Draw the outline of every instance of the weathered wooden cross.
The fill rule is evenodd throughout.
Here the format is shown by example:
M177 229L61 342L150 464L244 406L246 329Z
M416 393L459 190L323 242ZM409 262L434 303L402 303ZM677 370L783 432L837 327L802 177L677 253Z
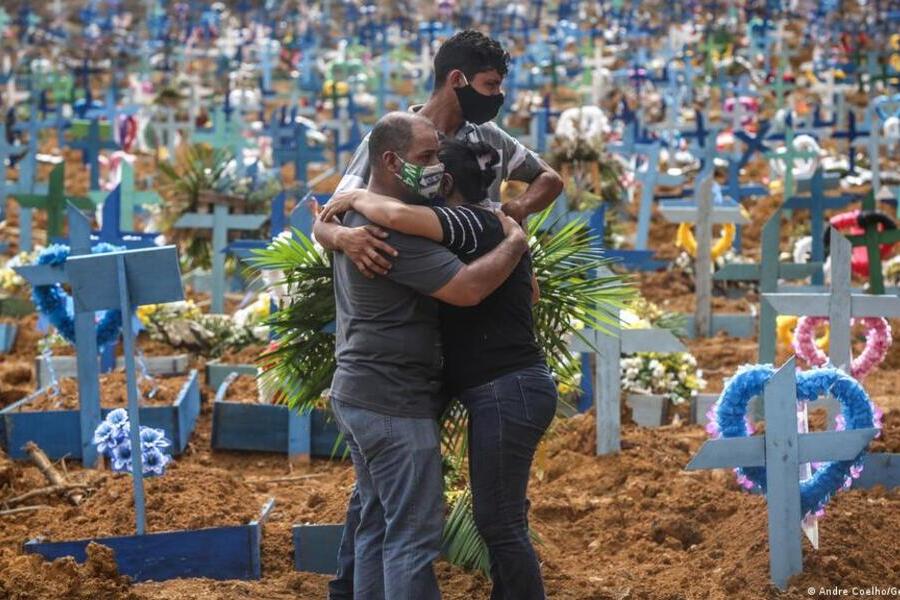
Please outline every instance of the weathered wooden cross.
M746 224L750 222L741 212L741 205L735 202L730 204L723 203L714 205L713 200L714 179L711 172L698 183L695 196L695 202L677 200L662 202L660 208L662 215L672 223L695 223L697 246L694 268L695 292L695 310L692 331L697 337L707 337L712 335L714 328L711 302L713 261L712 256L712 224ZM740 336L747 328L747 318L737 319L731 317L722 320L721 325L732 333Z
M121 310L129 419L132 454L132 472L137 535L144 535L146 522L139 412L140 394L137 384L135 360L135 334L130 316L138 306L179 301L184 299L176 247L170 246L73 257L66 262L66 272L72 287L76 314L85 313L93 318L94 311L116 309Z
M822 262L811 262L804 264L779 262L780 230L782 212L779 209L769 217L762 230L761 241L761 262L754 264L728 264L714 274L713 279L719 281L757 281L760 294L779 292L779 279L797 279L809 277L821 271ZM760 307L758 345L758 362L771 364L775 362L776 342L776 315L773 308L767 303L763 302Z
M188 213L181 216L175 224L174 228L189 229L212 229L212 275L211 308L213 313L224 313L225 277L225 251L228 244L228 233L232 230L254 230L259 229L269 216L254 214L229 214L229 205L222 203L215 203L213 209L213 213Z
M93 312L76 312L74 318L76 349L76 361L78 377L79 413L82 464L86 467L95 467L99 461L96 448L92 442L93 434L101 419L98 352L95 317ZM90 254L90 221L74 205L68 204L69 237L70 259L77 256ZM47 265L34 265L14 268L17 272L33 286L47 285L70 282L64 265L55 266Z
M687 470L745 467L766 467L766 478L770 575L774 584L782 590L786 588L790 577L802 571L802 521L799 473L802 464L816 462L823 462L855 459L877 432L875 428L809 433L798 433L795 360L792 356L773 376L764 388L763 399L766 421L766 432L762 435L707 440L687 466Z
M588 330L580 332L586 339L574 338L570 347L575 352L596 354L596 363L591 374L596 418L597 456L620 452L621 446L620 435L621 423L620 407L621 397L621 385L620 362L621 355L642 352L654 352L665 353L686 351L685 347L670 331L663 329L625 329L612 326L609 331ZM601 272L597 274L602 277L609 272ZM617 312L613 318L619 318Z
M811 261L816 262L824 262L824 241L825 211L844 207L856 198L848 194L836 195L826 195L826 188L830 187L821 166L815 170L809 182L809 194L804 196L784 196L786 200L781 207L788 210L810 210L811 250ZM823 274L819 272L813 275L812 284L821 285L823 281Z
M105 139L101 136L99 119L95 117L89 120L88 132L84 139L71 141L68 145L73 148L81 149L84 163L88 165L90 170L89 181L89 186L91 190L100 190L100 162L99 164L100 152L103 149L118 149L120 145L111 139Z
M829 291L817 293L762 293L762 303L770 306L776 314L828 317L830 330L828 359L833 366L849 373L851 365L851 319L855 317L880 317L893 318L900 317L900 297L891 295L873 295L853 293L851 285L851 256L852 250L849 240L832 227L830 235L831 241L831 281Z

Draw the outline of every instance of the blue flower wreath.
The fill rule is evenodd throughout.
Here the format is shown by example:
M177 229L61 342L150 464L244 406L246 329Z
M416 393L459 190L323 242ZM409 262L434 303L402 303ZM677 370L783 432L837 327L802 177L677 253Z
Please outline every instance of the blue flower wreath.
M839 370L832 368L822 368L796 373L797 401L813 401L826 392L840 402L842 409L838 424L848 429L872 428L878 426L873 406L866 392L856 380ZM728 382L719 399L712 409L712 432L724 438L746 437L752 434L752 426L747 417L747 405L753 397L762 395L766 383L776 371L771 365L743 366ZM861 472L865 450L852 460L837 461L821 464L811 477L801 482L801 511L804 517L811 513L820 514L832 496L843 488L848 488ZM748 488L766 492L766 467L736 468L739 480L749 482Z
M32 299L38 312L50 322L65 340L75 345L74 309L72 299L59 282L54 284L33 286ZM108 310L103 312L97 324L97 341L98 349L117 341L122 324L121 314L119 310ZM36 261L38 265L60 266L66 262L70 251L68 246L60 244L52 244L40 253ZM122 249L107 243L99 243L90 250L95 254L112 252Z

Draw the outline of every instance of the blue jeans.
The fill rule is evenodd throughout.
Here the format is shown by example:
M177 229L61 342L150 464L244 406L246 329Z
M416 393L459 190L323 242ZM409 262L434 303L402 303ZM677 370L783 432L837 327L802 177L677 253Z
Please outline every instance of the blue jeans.
M481 386L465 390L458 397L468 411L469 463L475 523L489 550L492 585L491 600L543 600L545 596L539 564L528 534L527 514L528 510L527 489L532 462L538 443L552 420L556 410L557 398L556 386L546 365L540 364L501 377Z
M338 425L346 437L356 473L356 504L351 497L350 510L358 505L358 521L348 514L339 560L344 565L350 557L342 555L345 547L353 548L351 596L330 595L331 598L350 597L360 600L432 600L441 598L432 563L439 556L443 524L443 487L438 426L434 419L406 418L385 415L353 406L334 399L332 405ZM358 523L354 530L352 526L354 519Z

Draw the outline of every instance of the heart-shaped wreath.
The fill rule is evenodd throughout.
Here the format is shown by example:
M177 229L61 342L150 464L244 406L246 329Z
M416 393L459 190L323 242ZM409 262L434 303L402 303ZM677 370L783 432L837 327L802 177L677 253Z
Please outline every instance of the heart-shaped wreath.
M75 345L74 308L72 298L58 282L54 284L34 286L32 294L32 299L38 312L54 326L62 337L70 343ZM122 323L121 312L117 310L107 310L102 312L97 323L97 350L117 341ZM70 250L68 246L60 244L52 244L41 252L36 260L36 264L43 265L59 266L65 263L69 255ZM105 243L100 243L91 248L91 252L95 254L117 251L122 248Z
M797 402L812 401L827 393L840 402L842 410L837 419L837 430L850 429L881 428L881 413L874 405L861 385L850 376L835 368L823 368L807 371L798 371L796 375ZM729 438L746 437L754 434L754 427L747 414L748 403L753 397L762 395L765 385L776 370L770 365L742 366L727 383L718 401L709 409L707 431L715 438ZM836 461L814 465L814 471L811 477L800 482L801 496L801 512L804 518L811 514L823 515L825 506L833 495L843 489L849 488L862 471L864 451L852 460ZM739 483L744 489L766 491L766 467L744 467L735 469Z
M887 352L892 343L891 328L887 320L880 317L853 318L852 323L860 323L866 330L865 336L866 344L862 353L853 359L849 369L853 378L861 380L871 373L886 358ZM801 317L798 321L794 332L793 347L796 354L811 366L819 367L827 364L828 358L824 351L818 347L814 339L816 326L828 322L828 317Z

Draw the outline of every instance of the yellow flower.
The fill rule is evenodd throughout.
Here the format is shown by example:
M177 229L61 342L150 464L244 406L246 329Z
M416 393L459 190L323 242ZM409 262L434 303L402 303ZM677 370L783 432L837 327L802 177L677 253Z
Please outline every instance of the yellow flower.
M147 325L150 323L152 315L158 310L159 306L160 305L153 304L147 305L139 306L136 311L137 316L142 325Z

